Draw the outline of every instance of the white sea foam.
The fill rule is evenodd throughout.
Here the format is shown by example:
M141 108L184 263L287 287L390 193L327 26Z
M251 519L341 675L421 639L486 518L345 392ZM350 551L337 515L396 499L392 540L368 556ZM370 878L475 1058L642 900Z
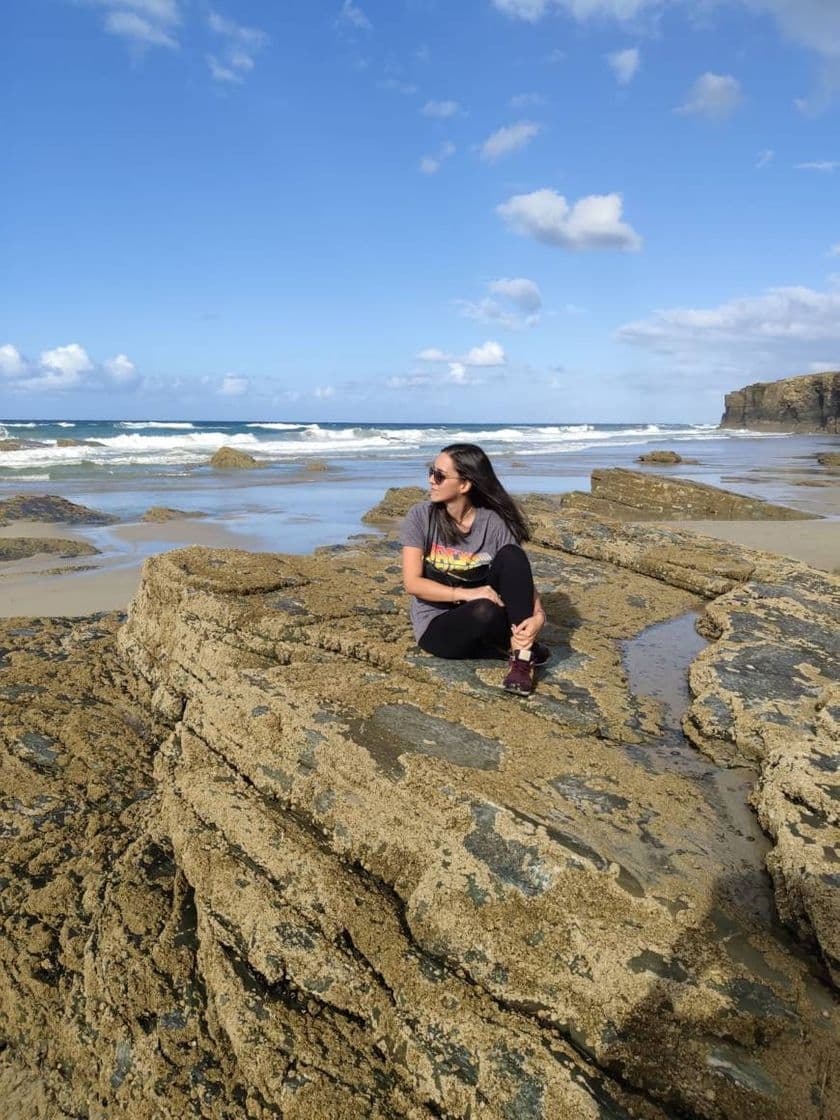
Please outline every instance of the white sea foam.
M21 482L46 481L50 481L50 475L46 473L21 474L13 472L8 474L0 474L0 477L5 478L16 483Z
M190 422L165 422L153 421L133 422L124 421L117 424L119 428L133 429L174 429L189 430L194 429L194 424Z
M67 422L63 421L61 422L57 422L56 426L64 428L72 428L77 425L73 422Z
M40 425L35 422L10 422L6 421L2 426L4 429L9 428L34 428Z
M259 458L276 461L315 456L388 459L427 455L452 442L480 443L491 454L537 455L570 453L597 447L624 447L754 435L764 438L766 433L731 433L710 424L668 427L652 424L610 428L588 424L529 426L477 426L471 430L435 425L421 427L367 426L323 426L317 423L254 422L246 425L221 425L228 430L194 426L191 422L122 421L110 428L119 434L106 436L107 425L98 425L92 436L101 446L58 447L55 442L0 455L6 466L45 469L52 465L93 464L99 467L170 465L192 467L204 465L223 444L246 450Z

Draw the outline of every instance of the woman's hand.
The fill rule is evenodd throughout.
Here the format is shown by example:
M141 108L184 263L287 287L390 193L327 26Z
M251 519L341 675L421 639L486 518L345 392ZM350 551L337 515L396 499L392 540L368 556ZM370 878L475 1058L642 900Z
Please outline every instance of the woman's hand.
M504 603L496 591L489 584L474 588L464 588L463 590L457 589L456 594L459 600L464 602L487 598L499 607L504 607Z
M530 648L542 630L545 620L545 615L541 611L525 619L520 623L511 627L512 643L513 648L518 649Z

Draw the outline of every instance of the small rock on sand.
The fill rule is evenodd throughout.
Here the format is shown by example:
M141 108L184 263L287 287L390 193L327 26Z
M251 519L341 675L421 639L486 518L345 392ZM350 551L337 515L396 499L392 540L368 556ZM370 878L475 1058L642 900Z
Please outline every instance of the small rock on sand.
M43 554L57 555L61 558L96 555L100 551L86 542L52 538L11 537L0 540L0 561L4 562L20 560Z
M150 507L143 515L141 520L145 522L164 522L186 518L202 518L206 516L205 512L197 511L184 511L168 507Z
M0 501L0 525L18 521L57 522L71 524L106 525L114 523L119 519L111 515L82 506L55 495L26 495L22 494Z
M222 446L211 458L209 465L217 469L255 469L264 465L256 460L252 455L237 449L226 446Z
M697 460L685 460L679 454L672 450L654 450L638 457L636 461L644 464L648 463L657 464L678 464L686 462L694 463Z

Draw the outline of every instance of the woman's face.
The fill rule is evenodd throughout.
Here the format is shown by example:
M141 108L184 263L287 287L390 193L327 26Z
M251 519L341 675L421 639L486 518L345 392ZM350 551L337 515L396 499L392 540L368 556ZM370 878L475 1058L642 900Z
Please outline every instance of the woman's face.
M454 499L462 492L462 480L458 477L457 468L452 458L447 453L440 453L434 461L429 470L429 482L432 501L448 501Z

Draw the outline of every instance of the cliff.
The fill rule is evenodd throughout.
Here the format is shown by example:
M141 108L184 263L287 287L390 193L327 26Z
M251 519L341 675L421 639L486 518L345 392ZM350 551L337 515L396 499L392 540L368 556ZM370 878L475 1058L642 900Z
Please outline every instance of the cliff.
M301 557L190 549L151 558L128 618L12 621L0 633L1 882L0 1083L10 1113L31 1120L182 1120L474 1117L508 1120L822 1120L840 1114L836 985L840 958L837 801L837 577L691 534L610 523L534 500L532 557L555 651L533 699L517 701L497 688L504 669L494 662L444 662L417 652L408 630L396 542L379 537ZM692 665L687 744L662 703L630 687L623 646L643 629L699 611L709 644Z
M827 372L795 377L767 383L759 382L727 394L725 398L725 408L720 427L727 428L773 431L840 433L840 372Z

